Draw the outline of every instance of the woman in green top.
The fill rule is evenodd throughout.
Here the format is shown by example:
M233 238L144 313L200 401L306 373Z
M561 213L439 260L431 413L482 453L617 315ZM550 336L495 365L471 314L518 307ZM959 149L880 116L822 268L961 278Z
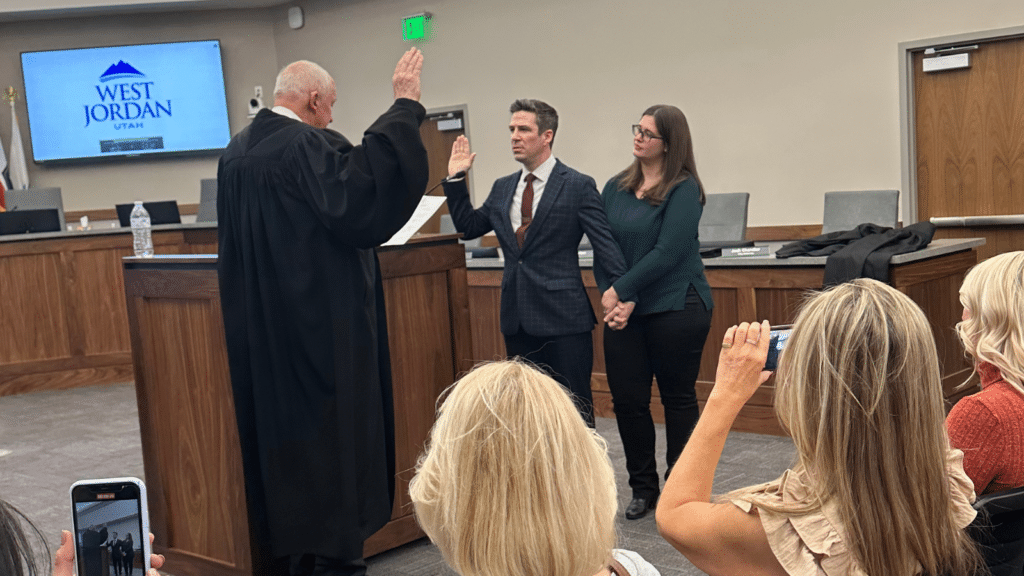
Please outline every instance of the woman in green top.
M633 495L625 514L627 519L639 519L655 506L660 490L655 457L655 431L650 409L652 377L656 377L665 414L667 442L666 466L669 470L678 458L699 416L695 384L705 341L710 328L713 302L699 253L698 228L705 197L696 169L688 124L682 112L674 106L660 105L647 109L633 129L633 164L607 182L602 195L611 230L625 257L628 270L604 295L620 304L605 313L604 347L607 375Z

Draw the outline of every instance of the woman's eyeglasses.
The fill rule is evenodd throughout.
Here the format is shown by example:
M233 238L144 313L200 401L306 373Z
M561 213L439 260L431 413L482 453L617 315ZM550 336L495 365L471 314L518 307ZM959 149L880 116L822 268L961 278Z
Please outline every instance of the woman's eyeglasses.
M633 124L632 127L632 132L634 136L641 136L642 141L647 141L651 139L664 139L660 136L655 135L651 132L642 128L639 124Z

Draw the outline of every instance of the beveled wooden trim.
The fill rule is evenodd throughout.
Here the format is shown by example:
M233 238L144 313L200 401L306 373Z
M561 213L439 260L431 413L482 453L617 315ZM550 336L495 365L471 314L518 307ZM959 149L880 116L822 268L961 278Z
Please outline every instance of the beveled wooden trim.
M780 225L748 226L746 230L746 240L759 241L784 241L797 240L815 237L822 234L822 224L804 224L802 225ZM898 228L902 227L902 222L898 222L896 226Z
M445 244L418 246L414 249L383 251L378 254L383 279L388 279L443 271L459 267L465 268L465 252L461 245L453 239Z
M902 288L931 280L937 277L948 276L965 273L977 263L978 255L977 250L970 250L949 255L941 256L897 266L890 266L890 284L897 288Z
M796 289L821 286L824 279L824 265L805 267L760 267L762 274L756 274L758 268L752 267L740 268L743 262L736 262L737 267L724 268L712 267L705 267L705 275L713 288L730 288L734 289L745 288Z
M175 576L248 576L250 571L240 569L221 561L183 550L154 544L153 549L155 553L164 555L166 561L161 571L175 574ZM147 478L147 487L149 482Z
M92 209L65 211L65 220L69 222L79 221L82 216L88 216L90 220L118 220L118 216L115 208L103 208L99 209ZM179 213L181 216L198 214L199 203L188 203L186 204L178 204Z
M18 241L12 241L0 242L0 257L20 255L65 252L72 252L118 248L125 248L130 250L132 245L131 230L126 228L120 228L104 234L74 234L53 238L28 238ZM153 230L152 237L155 248L178 245L183 244L183 229L173 230Z
M388 522L387 528L377 532L369 537L364 543L364 557L369 557L386 551L420 538L427 536L419 526L413 513Z
M0 381L9 377L34 374L53 371L60 372L78 369L97 368L118 365L131 365L131 356L129 352L53 359L0 365Z
M467 269L467 280L470 288L483 287L500 287L504 270L498 269Z
M810 238L821 235L822 224L807 224L805 225L777 225L755 226L748 226L746 230L746 239L754 241L784 241Z
M215 270L138 270L124 269L124 275L126 296L130 298L144 296L149 297L210 299L211 292L217 293L218 287L218 278Z
M48 362L39 362L40 372L0 376L0 397L4 396L48 390L62 390L85 386L110 384L127 382L132 380L133 372L131 363L113 365L109 364L88 368L55 369Z

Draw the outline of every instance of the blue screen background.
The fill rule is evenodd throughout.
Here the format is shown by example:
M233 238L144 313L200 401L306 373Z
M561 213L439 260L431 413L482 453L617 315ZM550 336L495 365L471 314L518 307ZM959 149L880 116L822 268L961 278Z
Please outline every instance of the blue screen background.
M219 41L205 41L22 53L22 60L33 157L37 162L53 160L219 149L224 148L230 139L224 81ZM139 92L133 92L129 87L123 93L141 107L146 104L159 118L149 116L134 120L114 118L108 107L113 102L119 103L123 114L126 103L119 100L122 91L116 85L134 83ZM150 149L101 151L100 141L120 141L128 139L162 139L164 148ZM115 79L104 82L99 78L111 67L122 60L145 76ZM110 89L118 92L118 100L102 99L99 91L109 94ZM98 104L102 105L87 119L87 111ZM158 102L165 109L170 109L170 116L156 106ZM145 98L147 86L149 99Z

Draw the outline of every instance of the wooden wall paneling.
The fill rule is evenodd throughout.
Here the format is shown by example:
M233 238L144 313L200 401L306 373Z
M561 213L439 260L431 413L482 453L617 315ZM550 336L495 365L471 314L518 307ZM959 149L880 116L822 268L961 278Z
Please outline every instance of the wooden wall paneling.
M132 377L126 306L121 268L122 257L131 255L131 236L128 230L116 229L108 233L71 234L40 238L30 235L0 242L0 289L8 305L0 318L0 328L17 337L0 341L0 395L126 381ZM216 252L216 229L171 228L152 231L157 254L178 254L198 251Z
M906 294L920 306L931 326L936 344L942 378L944 395L949 408L961 397L975 391L970 387L960 387L972 375L973 363L966 356L955 330L956 323L961 320L963 309L958 297L959 289L967 272L978 261L978 253L974 250L956 254L940 259L932 259L894 268L890 282Z
M756 241L788 241L800 239L810 238L821 235L822 224L808 224L806 225L782 225L760 226L749 226L746 231L746 239Z
M60 252L47 250L36 253L0 258L0 293L4 300L0 320L0 333L4 334L5 345L0 346L0 364L12 364L44 360L53 360L67 357L71 354L67 318L67 302L65 285L61 277L62 270Z
M434 421L436 402L442 391L454 382L455 377L449 305L447 273L443 270L435 273L385 279L385 290L394 395L396 450L396 494L389 531L376 534L366 541L363 552L369 556L424 535L415 520L407 488L414 472L415 464Z
M594 374L606 375L603 341L604 326L601 300L602 294L596 283L592 270L584 269L582 272L584 283L591 306L595 313L597 323L592 333L594 361L592 370ZM604 384L606 386L606 377Z
M66 257L65 270L65 280L68 285L68 292L75 295L68 306L73 330L71 339L74 355L81 356L130 351L130 346L122 272L122 257L133 255L129 248L102 248L100 249L71 250L61 253Z
M169 564L167 569L176 573L210 574L210 564L241 571L249 567L248 525L246 516L237 516L234 511L244 507L244 482L241 472L240 452L222 331L210 330L220 323L220 306L215 300L145 299L140 313L141 341L145 357L159 359L142 367L156 410L151 412L150 433L162 436L162 441L175 446L175 451L163 451L159 469L173 471L172 482L164 483L162 493L168 511L166 541L169 551L188 550L187 558L179 551L178 562L194 566L183 570ZM221 446L236 446L235 450L222 451ZM218 495L212 499L205 492Z
M447 276L450 299L450 328L453 338L453 370L457 378L472 369L475 363L473 349L472 325L469 304L467 278L467 269L463 266L448 270ZM460 253L464 251L460 244L457 248Z
M721 341L728 327L746 321L767 319L774 325L792 323L807 292L821 289L825 266L762 267L742 266L738 261L735 267L708 267L705 272L711 286L715 305L710 332L706 341L697 382L698 403L702 406L713 387ZM951 307L965 271L976 262L977 254L973 249L891 268L891 283L909 294L930 315L935 317L933 327L943 365L944 385L947 391L947 399L954 398L949 391L951 382L959 383L967 377L958 366L962 361L962 352L949 329L959 318L960 311ZM476 360L487 360L503 356L503 344L498 327L501 270L469 270L468 278ZM742 410L734 426L735 430L781 435L785 433L773 413L774 376L760 388ZM613 405L608 389L603 357L602 326L594 331L595 359L592 386L596 414L614 418ZM590 271L584 270L582 276L595 312L600 310L599 296ZM656 385L652 389L652 414L656 421L663 422L663 410Z
M940 228L936 230L934 238L985 238L987 243L977 248L979 261L983 261L996 255L1008 252L1024 250L1024 232L1020 226L986 226L984 227L972 227ZM1024 213L1023 206L1020 213Z
M500 331L500 290L501 270L467 270L468 287L467 292L472 327L474 359L478 362L505 359L504 341Z
M733 325L738 324L740 316L738 312L737 288L720 288L712 287L712 295L714 306L710 331L702 354L700 370L698 376L698 383L703 382L713 385L720 347L708 344L721 342L727 329ZM700 400L706 398L706 394L702 396L698 385L698 396Z
M135 376L153 531L158 535L157 551L167 556L166 569L182 576L237 576L251 573L248 529L238 435L235 420L215 273L187 272L184 282L167 273L130 271L126 273L131 337L136 354L147 361L136 363Z

